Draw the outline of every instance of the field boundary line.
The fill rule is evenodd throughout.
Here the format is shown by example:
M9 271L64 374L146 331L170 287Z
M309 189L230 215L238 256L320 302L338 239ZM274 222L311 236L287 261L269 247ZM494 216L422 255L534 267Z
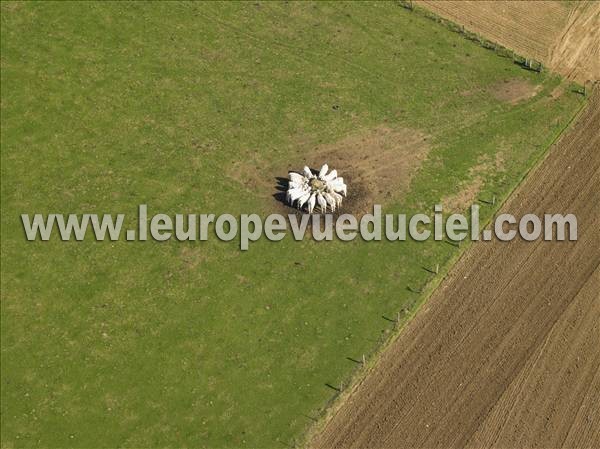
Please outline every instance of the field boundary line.
M440 267L439 274L429 279L425 284L417 299L402 317L402 321L398 323L386 339L381 342L368 357L365 364L356 368L347 381L348 387L338 392L327 401L322 411L314 423L307 426L307 432L300 438L300 445L292 444L292 447L311 448L310 444L331 419L364 382L380 360L382 355L402 334L405 330L407 325L428 301L456 264L476 242L469 240L463 245L459 246L457 251ZM598 83L594 83L591 95L585 95L579 107L565 125L555 134L538 154L521 176L509 189L504 199L496 203L492 215L482 223L481 230L489 227L498 211L502 208L529 176L531 172L538 169L550 154L550 150L578 121L587 108L591 105L590 99L598 88ZM565 77L558 75L564 83Z
M398 0L398 5L403 8L436 22L453 32L460 34L466 39L471 41L488 50L492 51L501 57L512 59L513 63L519 65L525 70L540 72L544 70L560 76L561 79L567 79L579 86L579 83L561 74L549 65L546 61L538 60L539 55L535 57L523 55L519 52L487 38L483 35L471 29L467 26L459 24L442 16L422 5L416 5L414 1L410 0Z

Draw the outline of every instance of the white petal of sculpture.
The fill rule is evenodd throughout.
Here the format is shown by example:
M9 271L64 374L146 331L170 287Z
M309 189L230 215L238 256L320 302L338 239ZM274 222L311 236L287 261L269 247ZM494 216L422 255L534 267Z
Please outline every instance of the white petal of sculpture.
M313 213L315 206L318 204L322 213L326 212L328 207L333 212L342 204L342 195L347 196L347 187L342 178L337 176L337 171L333 170L327 175L329 169L328 165L324 164L316 176L306 165L302 173L290 172L288 188L286 195L286 201L292 205L296 204L299 209L303 209L306 206L308 213Z
M337 170L332 170L330 173L325 176L323 176L323 180L328 181L332 181L337 178Z
M313 192L310 196L308 203L308 212L311 213L312 213L315 205L316 194L314 193Z
M327 203L324 197L320 191L318 194L317 192L317 201L320 207L321 211L321 212L325 213L327 209Z
M328 170L328 165L326 164L324 164L321 169L318 176L321 179L323 179Z
M289 175L290 183L294 183L302 185L305 181L305 177L298 173L290 172Z

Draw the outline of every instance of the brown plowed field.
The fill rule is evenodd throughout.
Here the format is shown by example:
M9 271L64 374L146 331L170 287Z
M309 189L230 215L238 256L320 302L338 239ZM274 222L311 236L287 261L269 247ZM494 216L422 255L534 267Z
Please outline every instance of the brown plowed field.
M600 440L600 231L600 95L597 89L586 110L574 126L549 152L547 157L514 193L502 209L518 217L526 213L575 213L579 223L578 242L525 242L521 240L477 242L467 251L418 314L383 354L373 369L340 406L310 445L322 448L355 447L365 448L532 447L598 447Z
M600 80L600 2L517 1L436 1L424 0L416 2L437 14L506 47L511 49L524 56L539 60L561 74L582 83L588 80Z

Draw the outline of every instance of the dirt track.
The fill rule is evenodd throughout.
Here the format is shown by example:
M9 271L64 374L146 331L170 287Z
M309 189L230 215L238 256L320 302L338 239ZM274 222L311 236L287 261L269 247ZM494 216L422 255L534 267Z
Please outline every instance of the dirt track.
M506 47L514 50L521 55L539 60L563 75L582 83L588 80L600 80L600 2L574 2L570 4L556 1L436 1L424 0L416 2L439 15Z
M502 209L518 217L526 213L575 213L579 222L578 242L527 242L521 241L476 243L465 254L423 308L382 356L375 367L332 417L324 429L311 443L312 447L332 448L343 447L377 448L434 447L594 447L600 439L600 312L600 93L597 89L587 109L574 127L551 149L547 158L514 193Z

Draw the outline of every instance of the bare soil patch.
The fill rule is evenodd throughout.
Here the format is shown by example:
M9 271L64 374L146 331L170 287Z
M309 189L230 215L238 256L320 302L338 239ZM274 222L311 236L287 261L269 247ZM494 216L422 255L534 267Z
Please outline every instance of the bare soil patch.
M445 198L442 200L443 210L447 212L459 212L464 211L475 202L483 184L483 180L481 176L477 175L468 183L460 187L458 192Z
M564 94L565 90L564 91L564 87L562 84L554 88L550 94L550 98L554 100L559 98Z
M516 104L524 100L534 97L541 90L541 85L536 85L525 80L521 79L506 79L490 87L489 91L494 98L512 104Z
M459 186L457 192L442 199L443 210L447 212L463 212L476 202L479 194L484 184L484 179L490 172L504 171L504 160L501 152L498 152L494 160L486 156L480 158L477 164L469 170L469 181Z
M547 157L512 195L501 211L520 217L527 213L542 215L549 211L576 214L579 223L578 242L528 242L518 239L508 242L477 242L464 254L429 300L382 355L375 366L333 414L322 432L313 439L310 446L323 448L474 447L595 447L600 436L600 416L596 405L600 396L600 350L597 343L600 327L598 295L600 288L600 215L600 151L600 94L596 90L586 111L574 127L552 147Z
M192 248L184 246L180 252L180 256L183 266L186 270L193 271L197 269L201 265L205 262L207 257L204 251L198 248Z
M243 161L234 165L228 175L272 202L269 208L281 213L293 213L297 210L285 204L288 171L301 171L305 164L314 170L318 170L325 162L332 169L336 169L348 186L348 195L338 213L349 213L359 215L370 211L374 204L385 204L398 199L408 190L412 177L428 154L429 147L426 135L416 130L404 129L393 129L382 125L376 128L361 131L333 143L309 147L307 142L301 142L296 152L291 154L284 165Z

